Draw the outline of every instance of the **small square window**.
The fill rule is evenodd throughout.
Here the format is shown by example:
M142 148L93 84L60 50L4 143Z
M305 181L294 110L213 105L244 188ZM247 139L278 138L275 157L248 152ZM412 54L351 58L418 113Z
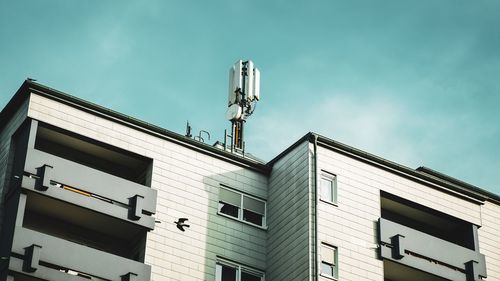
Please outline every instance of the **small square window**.
M336 177L337 176L329 174L323 173L321 174L320 185L320 198L321 200L333 203L337 203L337 190Z
M321 269L321 275L322 275L336 279L337 279L338 272L337 259L337 248L329 245L327 244L322 243L321 246L321 266L320 271Z
M251 269L233 262L228 262L224 260L218 260L216 266L216 281L262 281L264 276L262 272Z
M237 191L221 187L219 195L219 204L218 213L226 215L258 226L265 227L266 206L266 202L260 199L242 193Z

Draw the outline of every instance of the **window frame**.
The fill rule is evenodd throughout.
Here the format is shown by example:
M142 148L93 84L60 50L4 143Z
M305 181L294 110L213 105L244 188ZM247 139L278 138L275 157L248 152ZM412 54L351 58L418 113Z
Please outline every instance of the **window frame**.
M319 177L319 200L323 202L337 206L338 206L338 176L335 174L327 172L323 170L321 170ZM322 195L322 180L326 180L330 181L332 186L330 191L332 195L332 199L324 198Z
M319 256L320 254L319 265L319 270L320 276L328 278L334 280L338 280L339 263L338 258L338 247L332 245L324 242L321 243L320 251ZM334 251L334 257L333 255L334 263L334 264L328 263L330 262L325 262L323 256L324 255L323 250L324 247ZM332 267L333 276L326 273L323 273L322 268L322 264L324 263Z
M217 272L217 267L219 266L223 266L230 267L235 269L237 274L236 279L238 281L240 281L242 272L244 272L255 276L260 277L261 281L265 281L265 272L260 270L231 261L223 259L218 257L216 260L215 273L215 281L221 281L222 276L219 276Z
M221 184L219 188L219 194L217 204L218 204L217 209L217 214L231 219L236 220L249 225L263 229L267 230L267 201L261 198L251 195L229 187ZM231 192L236 193L240 195L240 206L235 206L229 203L225 203L238 208L238 216L236 217L226 214L220 211L221 207L220 206L221 202L220 193L221 188ZM244 199L245 197L264 203L264 214L262 214L262 225L256 224L250 221L244 220L244 210L256 213L251 210L245 208L244 203Z

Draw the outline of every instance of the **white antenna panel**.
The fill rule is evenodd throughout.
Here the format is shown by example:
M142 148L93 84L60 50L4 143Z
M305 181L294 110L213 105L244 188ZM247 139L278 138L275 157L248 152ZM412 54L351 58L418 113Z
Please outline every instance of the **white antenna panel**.
M249 60L246 67L247 69L247 78L245 81L245 86L246 96L247 100L252 101L254 98L254 67L253 62Z
M243 84L242 86L243 74L242 75L243 68L243 64L242 60L238 60L233 67L234 71L233 82L233 92L237 91L241 91ZM237 100L238 102L238 97Z
M229 73L229 79L228 98L228 106L229 106L236 103L236 101L237 95L235 91L234 80L235 71L234 66L230 68Z
M260 72L256 67L254 70L254 91L253 95L255 100L260 100Z

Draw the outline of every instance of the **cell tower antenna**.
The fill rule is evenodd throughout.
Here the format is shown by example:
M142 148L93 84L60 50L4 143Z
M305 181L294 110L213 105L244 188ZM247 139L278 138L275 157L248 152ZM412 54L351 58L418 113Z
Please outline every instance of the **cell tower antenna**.
M229 87L228 98L227 119L232 123L231 136L231 151L238 150L244 151L244 125L248 117L252 114L255 109L257 101L260 99L260 71L255 67L253 62L249 60L247 61L239 60L229 69Z

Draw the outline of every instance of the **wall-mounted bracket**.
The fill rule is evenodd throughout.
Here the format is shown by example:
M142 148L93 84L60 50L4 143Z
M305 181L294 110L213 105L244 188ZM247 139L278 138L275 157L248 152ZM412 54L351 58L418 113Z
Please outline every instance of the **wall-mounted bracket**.
M23 271L28 272L34 272L37 270L40 259L41 251L41 246L34 244L30 246L25 248L25 252L23 266Z
M126 274L121 276L121 281L134 281L138 280L137 276L138 276L137 274L130 272Z
M51 181L53 169L53 166L51 166L46 164L41 167L42 171L42 181L41 185L39 184L37 189L40 190L44 191L48 189L51 185Z
M471 261L465 263L466 279L468 281L479 281L483 280L480 276L479 272L480 272L479 268L479 264L478 261L473 260L469 260Z
M129 212L129 219L134 220L138 220L141 218L142 214L144 197L140 195L136 195L130 198L130 206L131 208Z
M391 237L392 251L392 257L395 259L401 259L404 257L405 253L405 247L404 240L405 236L398 234Z

